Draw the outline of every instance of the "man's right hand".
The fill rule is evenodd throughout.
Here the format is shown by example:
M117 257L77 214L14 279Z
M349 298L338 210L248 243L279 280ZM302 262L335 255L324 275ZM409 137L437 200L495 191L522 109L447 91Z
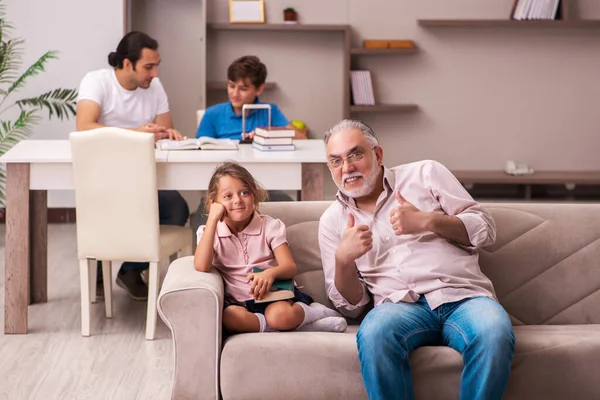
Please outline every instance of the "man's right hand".
M343 233L341 242L336 252L336 258L341 264L346 265L352 263L372 249L373 245L372 232L367 225L361 225L355 226L355 219L353 214L348 213L348 223L345 232Z

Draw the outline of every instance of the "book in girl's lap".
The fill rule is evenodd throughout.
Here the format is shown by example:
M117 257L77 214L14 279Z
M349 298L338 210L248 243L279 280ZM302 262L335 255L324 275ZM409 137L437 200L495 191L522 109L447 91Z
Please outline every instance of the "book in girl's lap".
M286 240L285 226L281 221L259 213L258 204L265 199L266 193L245 168L235 163L227 162L217 168L211 177L206 198L208 211L207 223L197 230L198 243L194 258L194 265L197 271L208 272L214 267L220 271L225 283L225 298L223 314L223 323L226 329L232 332L263 332L273 330L313 330L343 332L347 326L345 319L337 312L313 301L311 297L294 287L294 299L264 303L257 303L270 289L275 279L293 279L297 270ZM253 274L253 268L261 268L263 272Z

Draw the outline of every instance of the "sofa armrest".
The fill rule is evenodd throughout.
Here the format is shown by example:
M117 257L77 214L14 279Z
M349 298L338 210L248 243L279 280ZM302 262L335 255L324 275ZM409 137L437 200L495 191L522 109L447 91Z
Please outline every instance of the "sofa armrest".
M218 373L221 348L221 333L224 290L221 275L215 270L209 273L197 272L193 265L193 255L175 260L169 267L158 298L157 308L160 316L172 332L174 353L174 370L172 386L172 399L194 399L198 398L219 399Z

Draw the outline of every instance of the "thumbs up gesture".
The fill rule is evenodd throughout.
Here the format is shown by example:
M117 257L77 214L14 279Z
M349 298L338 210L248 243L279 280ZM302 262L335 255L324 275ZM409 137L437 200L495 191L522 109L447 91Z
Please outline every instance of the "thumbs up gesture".
M372 232L370 228L366 225L361 225L355 226L355 218L352 213L348 213L348 220L346 228L342 236L341 242L336 252L336 258L344 264L352 263L372 249L373 245Z
M421 211L408 201L397 191L395 193L395 198L398 204L390 213L390 222L396 235L409 234L418 234L427 231L426 225L427 223L429 213Z

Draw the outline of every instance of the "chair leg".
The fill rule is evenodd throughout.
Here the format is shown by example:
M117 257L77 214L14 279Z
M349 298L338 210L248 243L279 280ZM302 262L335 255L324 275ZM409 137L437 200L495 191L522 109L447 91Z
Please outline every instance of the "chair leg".
M112 261L102 261L102 270L104 291L105 307L106 318L112 318L113 313L112 294Z
M86 259L80 261L80 273L81 307L81 336L90 336L90 282L90 269L89 265L92 264Z
M89 279L90 297L91 303L96 303L97 301L97 295L96 291L97 285L96 286L97 278L97 268L91 268L90 269ZM95 267L96 267L96 260L94 259L89 258L88 261Z
M147 314L146 335L146 340L154 340L155 336L157 313L157 300L159 284L158 267L158 262L150 262L149 267L148 296Z

